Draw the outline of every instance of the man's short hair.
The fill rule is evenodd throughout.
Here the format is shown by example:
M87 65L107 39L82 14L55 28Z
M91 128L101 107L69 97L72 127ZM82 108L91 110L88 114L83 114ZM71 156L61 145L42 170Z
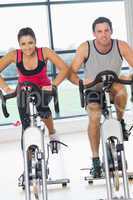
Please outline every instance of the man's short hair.
M100 23L107 23L109 26L112 33L113 31L112 24L111 20L105 17L100 17L98 18L93 22L92 27L93 32L95 32L96 25Z

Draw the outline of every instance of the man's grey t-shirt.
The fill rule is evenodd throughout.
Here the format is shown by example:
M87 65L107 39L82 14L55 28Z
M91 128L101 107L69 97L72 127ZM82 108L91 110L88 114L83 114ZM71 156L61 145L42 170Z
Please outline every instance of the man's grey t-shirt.
M89 50L88 57L85 63L84 68L84 74L86 79L89 78L93 80L94 78L95 80L96 75L100 72L107 70L111 70L115 72L118 76L120 74L120 70L122 65L123 60L121 55L120 52L118 45L118 40L112 39L112 45L110 49L107 53L103 54L104 53L99 52L95 45L94 40L88 41L88 46Z

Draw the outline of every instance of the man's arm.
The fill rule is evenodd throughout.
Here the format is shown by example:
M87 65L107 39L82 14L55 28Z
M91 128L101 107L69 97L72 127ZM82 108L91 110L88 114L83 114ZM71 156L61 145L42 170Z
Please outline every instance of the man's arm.
M68 79L73 83L77 85L79 84L79 78L77 74L78 71L81 66L84 62L88 55L88 46L87 42L85 42L81 44L78 48L76 52L75 56L73 60L70 68L69 75Z
M129 44L124 41L119 41L118 43L121 55L122 55L131 67L133 67L133 49L128 45Z

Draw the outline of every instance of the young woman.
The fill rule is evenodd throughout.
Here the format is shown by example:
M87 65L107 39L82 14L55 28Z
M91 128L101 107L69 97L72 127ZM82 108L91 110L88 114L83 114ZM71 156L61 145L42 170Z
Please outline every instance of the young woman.
M32 29L28 27L27 28L23 28L19 31L18 36L18 40L20 48L12 51L8 53L3 57L0 60L0 71L4 70L7 67L12 63L15 63L19 75L18 82L21 83L28 81L33 83L40 87L43 91L43 89L51 90L52 86L52 85L57 86L66 78L68 72L68 68L67 66L61 58L52 50L46 47L40 48L36 47L36 38L34 33ZM40 105L38 109L41 115L43 121L46 125L48 129L50 140L58 140L55 131L53 123L52 115L49 107L48 104L50 100L47 100L47 106ZM21 94L18 98L18 108L22 125L23 130L27 128L30 124L30 120L28 115L26 112L26 108L22 107L21 96ZM47 62L48 60L52 63L58 68L59 72L55 79L51 84L51 82L47 75ZM0 86L6 93L10 93L13 91L0 75Z

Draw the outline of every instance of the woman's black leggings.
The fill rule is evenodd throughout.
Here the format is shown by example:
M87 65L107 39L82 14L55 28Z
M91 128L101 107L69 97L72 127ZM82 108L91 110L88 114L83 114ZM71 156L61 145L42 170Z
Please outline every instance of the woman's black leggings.
M22 128L21 145L23 151L23 136L24 130L30 126L30 116L29 105L27 95L25 92L25 91L21 90L17 96L17 101L18 109L20 117L20 119L22 124ZM51 112L51 111L48 105L50 102L52 98L50 95L46 95L42 90L42 94L39 94L38 91L30 94L31 95L35 97L35 102L37 110L41 118L48 118L52 115Z

